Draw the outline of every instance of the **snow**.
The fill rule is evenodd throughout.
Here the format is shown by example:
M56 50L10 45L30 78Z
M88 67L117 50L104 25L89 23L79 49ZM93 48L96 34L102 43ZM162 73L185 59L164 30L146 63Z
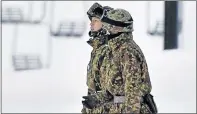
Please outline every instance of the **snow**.
M89 28L88 24L84 35L80 38L68 38L64 37L60 38L56 38L52 37L51 58L51 67L37 70L17 72L13 71L11 57L13 49L14 28L17 25L3 24L2 27L2 107L1 111L4 113L76 113L81 111L82 106L81 102L82 96L87 94L86 79L86 70L87 64L90 58L91 47L85 42L89 39L87 33ZM117 8L121 7L130 11L134 19L134 25L135 29L134 34L134 39L142 49L148 62L150 76L153 88L151 93L154 95L155 101L158 106L159 113L192 113L196 112L196 6L194 1L183 1L183 30L179 37L180 38L179 43L180 49L174 50L163 51L163 38L159 36L154 36L147 35L146 7L147 2L137 1L98 1L103 5L109 5ZM48 59L46 50L47 50L46 42L47 38L50 38L49 33L49 29L46 24L50 22L49 18L43 20L45 24L35 25L18 25L19 37L24 45L19 50L26 53L25 45L29 44L30 49L35 50L42 55L44 63L47 64ZM74 4L70 3L64 8L68 10L75 6L76 2ZM80 15L82 19L86 20L88 22L88 18ZM82 9L78 9L80 14L85 13ZM28 43L28 38L35 42ZM80 19L74 16L71 11L72 18ZM90 1L87 6L93 3L93 1ZM50 12L48 11L47 16L49 17ZM54 18L61 18L58 12L59 17ZM155 13L160 13L155 10ZM60 13L65 12L61 10Z

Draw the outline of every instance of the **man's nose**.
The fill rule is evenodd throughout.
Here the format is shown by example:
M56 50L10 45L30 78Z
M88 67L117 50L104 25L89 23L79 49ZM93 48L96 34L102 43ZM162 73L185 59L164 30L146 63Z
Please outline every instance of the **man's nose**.
M91 26L94 24L91 22L90 25Z

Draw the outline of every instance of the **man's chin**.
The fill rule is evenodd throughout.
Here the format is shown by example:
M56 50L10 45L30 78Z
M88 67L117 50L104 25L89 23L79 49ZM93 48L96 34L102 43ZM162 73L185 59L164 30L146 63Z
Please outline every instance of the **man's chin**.
M92 32L96 32L96 30L92 29L91 30Z
M96 32L100 30L90 29L92 32Z

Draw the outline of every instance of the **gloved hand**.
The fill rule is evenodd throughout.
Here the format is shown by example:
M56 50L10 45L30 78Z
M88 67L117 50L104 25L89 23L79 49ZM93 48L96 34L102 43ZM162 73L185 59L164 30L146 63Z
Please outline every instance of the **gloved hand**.
M110 102L113 98L113 97L110 93L109 91L101 91L103 92L96 93L91 95L85 96L82 97L86 100L82 101L82 103L86 108L91 109L92 109L101 105L105 103Z
M86 100L82 101L82 103L84 106L85 107L89 109L92 109L96 107L100 104L100 102L96 97L96 95L91 95L87 96L83 96L83 98Z

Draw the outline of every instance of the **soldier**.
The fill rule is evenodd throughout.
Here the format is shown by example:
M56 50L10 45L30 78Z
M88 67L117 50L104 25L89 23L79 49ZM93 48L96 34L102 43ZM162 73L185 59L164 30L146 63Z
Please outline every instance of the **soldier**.
M105 36L106 38L105 34L107 34L105 30L101 28L103 27L102 23L100 19L102 15L102 12L99 11L101 11L105 8L107 10L111 10L112 8L107 6L103 7L100 4L96 3L95 4L94 3L90 9L89 9L87 13L89 18L91 21L90 26L91 24L91 30L89 32L89 36L91 37L87 42L93 49L91 53L91 57L88 65L87 72L87 82L86 82L88 86L88 95L92 95L93 94L97 91L99 90L98 86L94 86L96 85L94 76L96 75L91 73L96 73L91 71L93 71L92 66L94 66L100 64L99 61L102 61L102 58L104 58L106 51L107 48L106 47ZM91 113L91 109L85 108L85 107L82 109L82 113ZM98 10L98 11L92 12L93 9L94 11L94 8L98 8L99 6L102 10Z
M96 3L89 9L88 14L90 17L94 16L98 18L102 22L101 31L102 35L100 37L96 37L88 42L92 42L93 50L91 54L91 59L88 66L87 76L88 96L83 96L84 100L82 103L84 107L81 113L157 113L157 109L153 99L153 97L150 93L152 88L150 78L149 79L148 67L143 53L140 48L135 42L132 35L133 29L133 20L129 12L123 9L114 9L110 8L110 11L107 7L106 9L97 3ZM92 20L93 23L93 17Z

